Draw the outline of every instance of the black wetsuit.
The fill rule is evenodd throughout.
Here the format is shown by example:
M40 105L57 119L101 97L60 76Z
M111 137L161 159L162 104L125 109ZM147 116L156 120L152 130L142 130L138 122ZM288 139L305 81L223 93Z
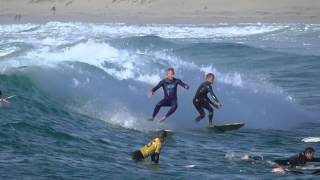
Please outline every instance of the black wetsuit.
M305 158L307 157L305 157L303 152L299 154L291 157L289 159L279 160L275 160L274 162L281 166L288 166L292 168L296 167L297 166L305 165L308 162L320 162L320 158L316 158L309 160Z
M306 164L308 162L320 162L320 158L316 158L309 160L305 157L303 152L299 154L291 157L288 159L279 160L275 160L274 162L281 166L285 166L290 168L294 168L298 166L302 166ZM289 173L298 174L303 174L305 173L295 170L290 170ZM311 174L318 175L320 175L320 170L316 170L311 173Z
M209 113L209 122L212 123L213 115L213 108L210 106L212 105L217 108L218 108L217 104L211 101L209 97L208 98L208 94L210 94L215 102L219 102L218 98L217 98L212 89L212 88L211 84L207 81L201 84L197 90L197 91L193 100L193 103L200 115L196 118L196 121L199 121L205 117L205 114L204 109L207 109Z
M170 80L166 78L159 82L159 84L155 86L152 90L152 92L158 91L157 90L161 87L162 87L164 92L164 98L160 101L159 101L154 109L153 116L154 119L156 115L157 115L161 107L165 107L169 106L171 107L169 111L167 113L165 117L167 118L175 112L178 106L177 101L177 86L179 85L187 89L190 87L179 79L174 78L173 80Z

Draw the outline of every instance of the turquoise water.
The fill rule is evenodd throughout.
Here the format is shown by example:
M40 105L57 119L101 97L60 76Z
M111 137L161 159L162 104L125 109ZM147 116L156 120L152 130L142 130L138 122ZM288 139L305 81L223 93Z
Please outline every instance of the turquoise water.
M10 105L2 104L0 108L0 178L5 179L191 179L197 178L212 179L310 179L319 177L310 175L275 175L271 173L272 159L289 157L309 146L319 149L319 144L308 144L301 142L302 137L319 136L320 85L319 81L320 73L320 26L301 24L226 24L204 25L146 25L67 23L52 22L45 24L0 25L0 89L7 95L17 94L19 97L12 98ZM197 114L191 103L195 91L207 72L215 72L217 79L214 90L223 103L223 108L215 112L214 123L219 124L242 121L247 126L239 131L221 134L207 130L207 119L196 125L193 121ZM153 107L162 96L160 90L152 100L146 96L149 89L165 76L165 69L170 66L175 67L178 77L192 86L189 92L179 88L179 108L164 126L144 121L151 115ZM146 161L138 164L131 161L130 154L155 137L154 130L160 127L173 129L174 135L169 138L162 152L159 166ZM240 159L245 154L257 155L265 158L264 162L245 162Z

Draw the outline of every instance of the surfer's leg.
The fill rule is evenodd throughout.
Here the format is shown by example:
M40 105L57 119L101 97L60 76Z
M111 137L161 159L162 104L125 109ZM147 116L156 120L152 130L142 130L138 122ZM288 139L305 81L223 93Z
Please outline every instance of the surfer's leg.
M194 98L193 103L196 109L199 113L199 116L195 118L195 121L198 122L205 117L205 113L203 108L202 107L200 102L198 101L200 100L195 99Z
M154 119L159 112L162 106L168 106L168 103L166 99L162 99L162 100L158 102L154 109L152 117Z
M141 151L138 150L138 151L133 152L132 155L132 159L137 162L140 161L142 161L144 158L141 152Z
M209 121L209 125L212 125L212 123L214 112L213 108L212 108L208 102L204 102L206 103L202 103L204 104L204 108L207 109L209 114L208 115Z
M171 108L170 109L165 116L165 118L167 118L173 114L176 110L178 106L177 104L177 100L171 100Z

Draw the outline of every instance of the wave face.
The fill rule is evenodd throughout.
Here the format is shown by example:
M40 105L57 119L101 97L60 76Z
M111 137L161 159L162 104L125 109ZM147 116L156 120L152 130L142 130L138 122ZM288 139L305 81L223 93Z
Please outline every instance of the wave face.
M114 157L114 153L122 157L153 137L148 131L157 128L158 124L145 122L152 112L154 106L162 97L161 89L153 99L148 99L146 94L158 81L165 77L165 68L172 67L176 68L176 76L192 86L189 91L179 89L179 107L175 115L170 118L166 126L183 134L178 139L190 143L185 148L191 150L198 138L209 135L201 131L208 124L206 119L199 124L194 124L193 120L197 115L192 103L193 96L198 85L204 81L205 73L214 72L217 78L214 90L223 103L223 109L215 111L214 122L218 124L241 121L246 123L249 138L245 137L248 141L262 136L259 130L271 133L274 137L282 131L287 138L299 127L307 123L317 123L320 107L320 54L318 50L320 45L320 25L286 24L230 24L200 25L142 25L71 23L50 22L46 24L0 25L0 88L6 94L18 94L10 106L2 105L0 145L4 147L1 164L10 164L4 168L5 177L14 178L5 168L18 167L15 175L21 175L25 172L33 172L26 164L38 167L43 165L42 160L52 156L47 163L50 168L47 172L51 177L67 177L73 172L78 172L80 166L94 173L96 169L101 172L115 175L122 170L132 175L136 167L133 163L125 167L129 160ZM207 161L195 161L195 166L189 164L174 166L174 161L164 157L170 167L177 171L182 171L187 167L204 166ZM30 178L37 174L46 174L44 167L26 176ZM210 172L200 170L205 178L220 177L220 175L211 176ZM218 153L223 153L223 147L214 146ZM226 177L235 177L230 171L226 170ZM58 165L67 165L66 172L60 169ZM247 151L246 146L242 145L240 149ZM103 166L108 166L110 170L103 170ZM228 136L220 136L221 141ZM258 146L266 146L263 141ZM236 147L227 147L237 151ZM223 159L217 163L223 165ZM177 146L184 146L180 141ZM168 173L168 179L173 174ZM191 173L194 177L199 174ZM105 160L111 163L106 165ZM55 176L54 171L60 175Z

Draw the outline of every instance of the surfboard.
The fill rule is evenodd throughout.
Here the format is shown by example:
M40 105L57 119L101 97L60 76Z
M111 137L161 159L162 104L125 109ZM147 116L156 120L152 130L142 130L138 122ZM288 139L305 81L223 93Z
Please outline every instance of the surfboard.
M241 128L246 124L244 123L231 123L229 124L219 125L215 125L211 127L208 127L208 129L213 130L217 132L224 132L237 130Z
M320 137L309 137L302 139L303 142L310 143L320 143Z
M308 161L307 165L303 166L298 166L293 169L289 169L289 173L298 174L310 174L319 175L320 173L320 167L318 161L317 163L309 162Z

